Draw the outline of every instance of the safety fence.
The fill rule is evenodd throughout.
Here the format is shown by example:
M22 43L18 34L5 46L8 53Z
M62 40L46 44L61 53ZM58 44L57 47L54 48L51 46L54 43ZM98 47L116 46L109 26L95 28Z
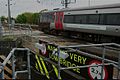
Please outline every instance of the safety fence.
M30 50L27 48L13 48L13 49L1 65L1 76L3 80L4 78L4 68L7 62L11 59L12 63L12 79L15 79L17 74L20 73L25 73L27 72L29 76L29 79L31 79L31 76L32 76L32 79L36 78L31 74L31 68L34 67L36 68L34 72L35 72L41 75L41 76L45 76L48 79L56 79L56 78L53 77L55 73L56 76L57 74L57 79L59 79L63 79L63 76L67 75L67 77L71 76L71 79L73 75L74 76L78 79L116 79L120 79L119 71L120 69L120 56L119 52L120 48L120 45L115 43L111 43L95 44L76 45L62 46L51 43L50 42L40 41L40 43L38 43L33 47L37 47L41 53L33 55L31 57L33 57L37 60L35 60L33 58L30 59ZM17 50L27 50L27 70L21 71L15 71L15 56L14 52ZM87 52L80 50L83 48L100 48L102 52L101 51L101 56L100 56ZM116 60L108 59L106 55L107 52L112 50L116 52L117 56ZM113 75L113 67L117 69L116 76L115 78ZM71 74L69 75L65 74L63 71L67 71L65 72ZM110 55L115 55L114 53ZM75 76L77 74L80 76ZM29 63L33 63L33 65L31 64ZM54 70L54 74L51 73L53 73ZM33 61L37 61L35 62ZM52 77L50 76L52 75ZM51 65L48 65L49 64ZM81 76L83 77L80 77Z
M16 79L17 75L17 74L24 73L28 73L28 79L31 79L31 75L30 62L30 50L27 48L13 48L9 54L4 60L4 61L0 63L0 79L5 79L6 77L5 71L6 67L6 64L11 61L11 65L12 69L11 73L12 75L12 79ZM16 58L15 54L15 51L23 51L26 50L27 51L26 55L27 53L27 70L22 70L18 71L20 70L16 71L15 66L16 68L15 63L16 61L15 56ZM7 77L7 79L8 79L8 78Z
M120 74L119 76L120 70L119 72L120 66L120 56L119 51L120 45L115 43L109 43L97 44L81 45L64 46L56 45L51 43L43 42L39 44L35 44L38 46L36 46L40 51L40 56L38 56L44 58L41 60L48 62L58 69L58 74L57 72L58 78L59 79L61 79L61 75L63 75L62 71L67 70L71 71L78 74L86 79L119 79ZM80 51L81 48L85 47L84 48L96 47L100 47L102 50L101 56L100 56L93 54L88 53L83 51ZM116 51L117 55L118 55L115 61L110 59L107 59L106 56L106 51L108 50L112 50L112 49ZM116 74L113 77L113 68L116 68L117 70ZM49 74L48 76L46 71L45 73L47 78L48 77L49 79ZM38 65L35 67L38 68L37 66L39 66L40 63L38 63ZM40 71L40 73L44 73L42 72ZM78 52L80 54L77 54ZM37 57L36 57L37 59L39 58ZM115 48L112 47L114 46ZM77 53L75 53L76 51ZM115 76L117 77L114 77Z

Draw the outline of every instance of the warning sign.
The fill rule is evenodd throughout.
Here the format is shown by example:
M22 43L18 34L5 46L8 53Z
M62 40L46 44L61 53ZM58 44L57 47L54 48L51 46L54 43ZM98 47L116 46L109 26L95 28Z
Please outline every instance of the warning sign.
M101 60L85 55L79 52L66 49L62 48L61 50L60 48L60 63L61 67L74 67L79 66L92 65L95 67L78 68L68 70L73 73L74 73L74 75L83 77L84 78L87 80L101 79L108 80L112 79L113 71L113 66L111 65L105 65L104 67L100 66L94 66L95 65L101 64ZM41 40L40 39L39 44L41 44L42 48L40 46L40 54L44 56L49 58L52 61L56 63L58 63L58 58L57 54L54 53L57 52L57 46L51 43L49 44L46 42ZM62 72L61 74L63 74Z
M37 43L36 42L35 47L39 49L44 56L46 53L46 46L43 42L42 44Z
M102 63L98 61L97 61L94 61L90 62L90 65L94 67L89 67L88 69L88 73L91 79L102 79L107 80L108 76L108 74L107 70L105 66L104 67L102 66L97 66L97 65Z

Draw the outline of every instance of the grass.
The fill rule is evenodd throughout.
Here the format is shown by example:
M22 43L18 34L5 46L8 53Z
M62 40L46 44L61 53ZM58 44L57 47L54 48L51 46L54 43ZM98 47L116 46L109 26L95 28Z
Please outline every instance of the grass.
M2 36L1 38L0 36L0 41L14 41L15 39L15 37L13 36Z

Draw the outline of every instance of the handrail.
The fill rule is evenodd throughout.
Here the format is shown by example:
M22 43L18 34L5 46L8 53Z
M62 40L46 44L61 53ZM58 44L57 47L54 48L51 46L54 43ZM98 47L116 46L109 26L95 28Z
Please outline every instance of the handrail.
M7 57L2 64L4 67L10 59L13 54L15 50L15 49L14 47Z
M7 57L2 64L4 67L10 59L11 57L14 53L14 51L19 50L30 50L27 48L13 48Z
M120 48L120 45L115 43L104 43L102 44L95 44L83 45L79 45L65 46L59 46L59 44L57 48L58 60L58 79L60 79L60 71L66 69L74 69L80 67L78 68L86 67L90 67L90 65L83 66L69 67L61 67L60 62L60 49L63 48L76 48L80 47L78 48L83 47L103 47L102 58L102 70L101 68L102 75L103 73L103 68L105 65L105 52L106 54L105 46L115 46L119 48ZM110 61L110 65L112 62L112 65L118 68L119 71L120 65L120 55L119 53L118 60L118 64L117 65L113 65L116 63ZM101 79L103 79L103 75L102 76L101 74ZM119 52L119 51L118 50L118 52ZM109 62L109 61L108 60L108 62ZM119 77L119 74L118 75Z
M13 70L12 74L12 78L15 79L15 76L17 73L16 74L17 70L15 73L15 69L14 58L14 52L17 50L27 50L28 52L27 51L27 56L28 60L27 58L28 62L28 68L27 68L29 76L29 79L31 79L31 75L30 64L30 50L27 48L13 48L10 52L6 59L5 59L3 63L0 64L0 74L2 71L2 79L4 79L4 68L9 60L12 58L12 72ZM25 71L20 71L23 72Z
M83 47L95 47L99 46L97 47L102 46L107 46L114 45L120 47L120 45L115 43L105 43L101 44L92 44L84 45L80 45L68 46L58 46L61 48L70 48Z

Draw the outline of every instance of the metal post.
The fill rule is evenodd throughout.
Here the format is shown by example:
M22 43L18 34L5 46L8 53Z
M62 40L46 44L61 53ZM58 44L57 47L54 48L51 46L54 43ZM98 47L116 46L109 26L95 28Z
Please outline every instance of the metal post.
M2 75L2 79L4 79L4 70L3 68Z
M103 51L102 58L102 62L103 66L102 64L101 75L101 79L104 79L103 76L104 65L105 53L105 46L103 46Z
M27 54L28 67L27 70L28 68L28 79L31 79L31 73L30 60L30 51L28 49Z
M65 8L69 7L68 6L68 0L65 0Z
M1 70L2 68L2 73L1 74L3 75L1 75L3 80L4 78L4 66L2 64L2 66Z
M120 79L119 75L120 65L120 54L119 52L118 63L118 68L117 79Z
M58 53L57 51L58 55L58 79L60 80L60 47L59 46L57 47Z
M10 5L10 0L8 0L8 21L9 31L11 28L11 18Z
M12 59L12 79L15 79L15 62L14 64L15 58L14 60L15 57L13 52Z

